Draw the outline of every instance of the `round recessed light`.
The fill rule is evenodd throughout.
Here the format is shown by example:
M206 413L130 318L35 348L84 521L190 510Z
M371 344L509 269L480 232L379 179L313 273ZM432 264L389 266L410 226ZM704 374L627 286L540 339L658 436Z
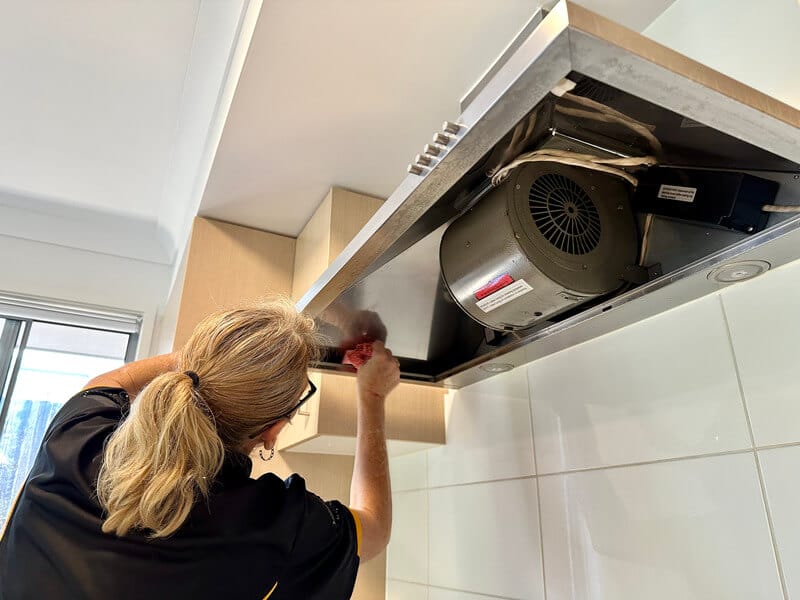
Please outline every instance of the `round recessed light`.
M717 283L725 285L747 280L751 279L769 270L771 266L770 262L759 260L751 260L731 263L717 267L710 272L706 278Z
M486 372L491 373L499 373L509 371L513 369L514 365L507 363L489 363L480 365L480 369Z

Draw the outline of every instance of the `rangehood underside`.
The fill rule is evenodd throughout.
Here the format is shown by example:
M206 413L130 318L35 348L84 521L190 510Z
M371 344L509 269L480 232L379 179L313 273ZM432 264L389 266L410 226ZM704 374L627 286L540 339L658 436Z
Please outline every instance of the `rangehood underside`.
M439 264L439 243L447 225L489 189L483 173L486 159L517 125L537 110L539 135L555 147L595 144L593 125L578 118L565 119L552 110L559 100L551 91L568 78L622 112L649 123L662 142L664 165L747 171L781 183L777 203L800 205L800 112L564 0L543 18L538 14L466 98L456 128L439 134L438 154L429 165L417 165L381 208L297 305L314 316L333 342L322 368L341 370L341 347L366 332L366 337L383 337L399 358L404 379L459 387L492 375L486 364L519 365L628 325L719 289L719 284L707 277L716 267L733 261L760 260L774 267L800 257L800 217L789 214L773 214L765 231L750 235L658 219L653 222L653 242L649 245L650 261L662 264L662 274L647 283L523 331L517 331L495 339L461 310L444 287Z

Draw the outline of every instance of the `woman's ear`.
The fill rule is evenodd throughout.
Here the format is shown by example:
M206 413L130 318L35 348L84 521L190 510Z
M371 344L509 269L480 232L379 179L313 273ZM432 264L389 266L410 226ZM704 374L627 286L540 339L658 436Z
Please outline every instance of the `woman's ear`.
M282 419L273 424L258 436L263 442L266 448L273 448L275 445L279 434L282 430L289 422L287 419Z

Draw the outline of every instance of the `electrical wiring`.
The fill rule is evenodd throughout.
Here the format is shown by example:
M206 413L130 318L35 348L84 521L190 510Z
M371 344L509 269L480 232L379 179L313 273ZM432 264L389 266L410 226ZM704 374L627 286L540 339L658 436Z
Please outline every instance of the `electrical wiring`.
M520 153L531 140L534 132L537 120L538 110L534 110L529 116L518 124L513 131L511 140L503 152L500 160L498 164L488 170L487 176L492 177L507 163Z
M580 96L568 92L563 94L562 98L590 109L589 111L580 110L557 105L555 110L563 114L580 118L585 118L602 122L617 123L627 127L638 134L649 142L655 154L659 156L662 152L662 144L653 133L648 125L632 118L606 105L586 97Z
M649 243L650 232L653 224L654 216L652 213L647 213L643 228L639 261L639 266L645 266L645 261Z
M492 185L496 187L504 181L510 172L521 164L535 162L552 162L585 168L607 173L624 179L636 187L638 181L635 176L618 167L631 167L652 166L658 162L653 156L621 158L603 158L593 155L553 149L542 149L520 155L510 163L498 170L492 177Z
M795 206L768 205L767 205L763 205L761 208L763 212L782 213L800 213L800 206L795 205Z
M658 161L655 156L620 158L601 158L595 155L552 149L542 149L522 154L517 154L531 139L536 123L537 114L535 110L530 116L519 123L514 129L511 140L502 155L500 162L487 173L495 187L501 184L512 170L524 163L539 162L553 162L595 170L625 179L636 188L638 179L622 167L647 167L655 165ZM648 141L655 155L661 155L662 145L647 124L637 121L606 105L588 98L564 91L559 97L584 108L571 108L556 104L555 110L565 115L581 119L588 119L608 123L620 124L630 129Z

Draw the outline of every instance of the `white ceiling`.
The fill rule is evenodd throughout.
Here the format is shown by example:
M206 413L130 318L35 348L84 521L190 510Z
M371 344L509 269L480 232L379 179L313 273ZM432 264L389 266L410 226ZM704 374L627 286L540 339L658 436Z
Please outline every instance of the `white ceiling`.
M139 218L156 216L180 108L182 87L190 55L199 0L85 2L41 1L4 3L0 24L0 81L4 81L0 101L0 188L33 198L31 202L68 203L74 207L107 210Z
M405 167L447 118L459 116L458 99L505 47L540 4L534 0L487 1L483 0L441 0L434 2L296 0L292 2L264 2L201 206L201 214L289 235L297 235L332 184L386 197L406 174Z
M175 180L193 184L210 125L219 106L219 96L247 0L130 0L66 2L59 0L37 0L33 2L4 2L0 15L0 234L166 263L173 261L185 210L174 207L190 203L191 185L178 186Z

